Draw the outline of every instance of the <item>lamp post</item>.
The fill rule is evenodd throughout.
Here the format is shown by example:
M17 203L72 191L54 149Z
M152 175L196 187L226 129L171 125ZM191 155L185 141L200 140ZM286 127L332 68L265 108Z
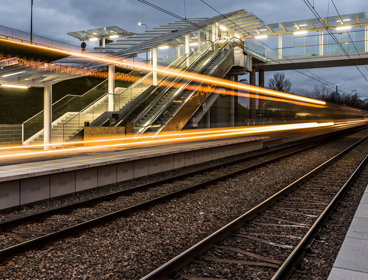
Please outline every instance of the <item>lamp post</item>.
M33 2L35 1L31 0L31 11L30 26L30 44L34 43L33 42Z
M147 32L148 28L148 25L141 22L136 23L139 25L137 26L145 26ZM148 50L146 53L146 62L148 62Z
M147 32L148 28L148 25L144 23L140 22L138 22L138 26L145 26ZM32 1L33 1L34 0L32 0Z

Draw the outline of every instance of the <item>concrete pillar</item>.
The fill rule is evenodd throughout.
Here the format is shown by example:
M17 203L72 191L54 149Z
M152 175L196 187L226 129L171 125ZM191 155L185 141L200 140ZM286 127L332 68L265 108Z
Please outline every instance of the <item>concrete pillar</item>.
M216 30L217 28L216 24L213 24L212 26L211 37L211 41L214 42L217 40L216 35Z
M324 55L324 47L323 43L324 45L323 31L320 31L319 34L319 55L322 56Z
M52 84L46 84L44 88L44 145L44 149L49 151L50 147L51 146L47 146L51 143L52 120Z
M365 52L368 52L368 26L365 26L365 37L364 35L365 41Z
M115 65L108 65L108 111L114 111L114 102L115 84Z
M211 109L210 107L205 115L205 128L211 128Z
M229 112L230 116L229 120L230 122L230 126L235 126L235 120L236 110L235 112L236 104L237 91L236 89L232 89L234 95L231 95L230 98L230 108ZM237 76L233 75L232 75L228 78L232 81L237 81Z
M249 101L250 109L249 107L250 113L250 118L252 122L255 122L256 118L256 98L250 98L250 103ZM256 72L253 70L254 71L250 72L250 83L251 85L255 85L256 83ZM251 93L254 94L256 95L256 93Z
M105 47L106 45L106 38L102 38L101 41L101 47Z
M184 45L185 52L185 56L188 58L190 54L190 34L186 34L185 37L185 47ZM186 65L188 68L190 64L189 59L186 59Z
M259 70L259 86L261 87L265 87L265 77L264 70ZM262 116L262 118L265 114L265 103L263 99L258 99L259 105L259 109Z
M177 58L181 56L182 55L181 52L181 45L177 45L176 50L176 54Z
M157 70L158 62L158 48L154 48L153 50L152 48L152 70L153 68L152 77L152 84L153 86L157 86L158 84Z
M282 35L278 35L278 59L282 59L283 55L282 50Z
M210 37L211 32L209 27L207 27L205 31L205 41L207 41L211 40L211 35Z

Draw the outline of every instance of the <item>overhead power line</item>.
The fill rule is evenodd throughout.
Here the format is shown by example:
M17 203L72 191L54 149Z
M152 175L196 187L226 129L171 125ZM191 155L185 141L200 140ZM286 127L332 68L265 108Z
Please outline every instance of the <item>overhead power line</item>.
M182 21L185 21L192 25L196 27L202 27L200 26L194 22L191 21L186 18L184 18L178 15L163 8L148 1L144 0L136 0L142 3L160 11L173 17L178 19Z
M196 27L201 28L199 25L187 19L182 17L179 15L169 11L159 6L149 2L145 0L136 0L153 8L158 10L175 18L180 20L185 21L192 25ZM291 69L289 70L294 70L298 73L332 88L336 88L336 84L330 82L312 73L308 72L306 73L300 70ZM246 34L250 35L248 31L234 22L229 18L214 7L203 0L199 0L203 3L223 17L225 19L229 21L243 30ZM270 46L263 42L260 43L273 51L277 53L277 51L270 47ZM295 61L285 56L282 57L286 59L287 60L292 62L296 62ZM281 62L276 60L270 59L272 61L276 62L280 64ZM345 89L350 91L349 89L345 88Z
M316 10L309 1L310 0L303 0L304 2L311 11L316 17L328 33L333 39L343 52L353 63L358 71L367 82L368 82L368 78L366 76L361 70L355 62L351 59L350 55L345 49L341 43L336 37L335 35Z
M294 70L298 73L328 86L332 88L336 88L336 84L330 82L308 71L304 72L300 70L291 69L289 70ZM245 29L244 28L233 21L213 6L204 0L200 0L201 2L222 16L222 17L241 29L248 35L251 36L251 34ZM260 42L261 44L271 50L277 54L279 53L274 49L265 43L264 42ZM282 56L282 58L286 59L286 60L291 62L295 62L294 60L286 56ZM278 63L281 64L281 62L277 60L271 59L270 60ZM344 88L348 91L350 89Z
M346 31L352 44L353 44L355 50L359 57L360 59L361 57L361 55L356 46L356 45L353 40L349 31ZM331 0L332 3L339 18L341 23L343 23L343 19L339 12L335 3L333 0ZM365 70L368 70L367 65L364 65Z

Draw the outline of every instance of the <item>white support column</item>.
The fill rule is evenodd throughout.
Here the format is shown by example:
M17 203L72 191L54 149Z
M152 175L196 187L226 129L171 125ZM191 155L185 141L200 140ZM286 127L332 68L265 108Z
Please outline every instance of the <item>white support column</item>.
M49 151L50 147L51 146L48 146L51 142L52 119L52 84L46 84L44 88L44 145L44 149Z
M185 53L186 57L189 57L190 53L190 34L186 34L185 37ZM189 64L189 59L186 59L186 66L189 67L190 63Z
M108 65L108 111L114 111L114 102L115 84L115 65Z
M102 42L101 46L104 47L106 46L106 38L102 38L101 41L102 41L101 44Z
M283 56L282 51L282 35L278 35L278 59L282 59Z
M152 66L153 72L152 79L153 83L152 84L153 86L157 86L158 84L157 70L158 62L158 48L154 48L153 50L152 48Z
M236 97L235 93L235 89L232 89L232 92L235 94L229 96L230 100L230 105L229 112L230 116L229 121L230 119L230 126L234 127L235 125L235 101ZM236 81L237 79L235 75L232 75L228 78L232 81Z
M323 31L321 31L323 30L319 31L319 55L322 56L324 55L324 42Z
M210 107L205 115L205 128L211 128L211 109Z
M182 46L178 45L176 47L176 55L178 59L181 55L181 47Z
M365 37L364 35L365 41L365 52L368 52L368 26L365 26Z
M216 24L213 24L212 26L211 37L211 41L214 42L217 40L216 37L216 28L217 28Z
M212 40L211 39L210 32L211 34L209 27L207 27L205 33L205 35L206 39L205 37L206 41Z

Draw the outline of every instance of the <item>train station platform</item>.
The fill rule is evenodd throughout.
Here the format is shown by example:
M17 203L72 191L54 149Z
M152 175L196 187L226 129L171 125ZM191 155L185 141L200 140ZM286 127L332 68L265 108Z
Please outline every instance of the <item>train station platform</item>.
M327 280L345 280L347 279L364 280L368 279L368 184L349 228L334 264L329 276Z
M255 137L244 137L229 139L184 143L169 144L158 146L153 146L92 153L66 157L40 160L29 162L6 165L0 167L0 210L6 209L77 192L122 182L137 178L160 173L231 156L256 150L263 148L263 141L268 137L259 136Z

